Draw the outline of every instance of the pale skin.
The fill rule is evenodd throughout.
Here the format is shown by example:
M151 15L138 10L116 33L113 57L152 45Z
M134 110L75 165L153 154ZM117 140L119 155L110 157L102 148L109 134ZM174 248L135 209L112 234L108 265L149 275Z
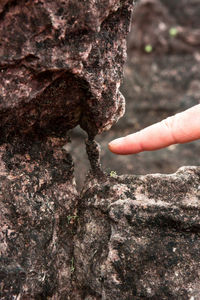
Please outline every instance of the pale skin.
M109 143L108 147L111 152L122 155L134 154L145 151L151 151L156 150L167 147L174 144L180 144L189 142L200 139L200 103L187 110L170 117L162 121L145 128L133 134L120 138L116 139Z

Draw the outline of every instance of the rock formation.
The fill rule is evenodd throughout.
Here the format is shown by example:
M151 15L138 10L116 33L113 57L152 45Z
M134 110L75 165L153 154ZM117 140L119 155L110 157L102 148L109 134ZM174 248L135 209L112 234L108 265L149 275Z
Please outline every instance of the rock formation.
M98 148L92 140L95 135L110 127L124 113L124 98L118 90L122 76L122 70L126 55L126 37L129 30L133 1L108 0L102 1L57 0L51 1L17 1L7 0L0 3L0 147L1 220L1 257L0 276L1 280L0 299L45 299L50 296L56 299L72 299L73 242L74 228L72 222L76 215L78 198L73 177L73 161L62 147L69 141L67 131L79 124L87 131L89 138L87 145L93 170L99 169Z
M0 22L0 34L1 38L0 55L0 66L1 70L0 83L1 96L0 101L0 117L1 139L7 140L11 135L29 133L38 135L39 131L46 135L63 135L67 129L72 128L79 124L92 136L109 128L124 113L124 98L118 90L122 76L122 69L126 56L126 38L130 25L131 12L133 5L132 0L89 1L69 0L61 1L57 0L51 1L10 1L0 4L1 17Z
M103 181L90 180L82 194L81 201L79 205L79 221L74 246L74 253L76 269L76 279L79 287L83 289L82 299L127 299L199 299L200 291L199 279L200 263L200 242L199 238L200 228L200 167L182 167L177 173L169 175L158 174L141 176L121 176L113 175Z
M127 299L189 299L196 299L200 293L199 278L199 191L200 171L199 167L187 167L172 175L126 176L119 177L113 173L107 175L101 172L99 158L98 145L92 140L95 135L109 128L124 112L124 100L118 89L121 81L123 64L126 56L126 38L129 28L133 4L131 0L51 1L3 0L0 5L0 184L0 300L12 299L23 300L36 299L69 300ZM71 143L66 131L79 124L88 134L86 145L92 169L80 195L77 191L73 173L74 169L72 158L66 151L64 145Z
M70 222L70 216L76 216L77 194L73 178L73 164L71 159L64 149L61 148L60 140L53 138L45 142L27 140L26 142L16 139L12 145L8 144L3 144L0 148L1 165L0 174L0 250L1 255L0 274L1 282L0 299L45 299L52 296L56 299L68 299L71 289L71 262L73 247L73 228Z

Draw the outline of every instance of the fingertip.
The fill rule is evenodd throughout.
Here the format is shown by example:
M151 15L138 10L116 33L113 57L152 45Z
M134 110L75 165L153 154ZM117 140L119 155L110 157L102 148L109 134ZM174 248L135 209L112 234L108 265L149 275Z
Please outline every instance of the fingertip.
M109 150L115 154L122 155L127 155L139 153L139 152L144 151L144 150L140 141L138 141L138 133L134 134L128 135L127 136L113 140L108 145Z
M108 144L108 147L111 152L116 153L120 152L120 146L122 145L124 138L119 138L117 139L116 139L112 141Z

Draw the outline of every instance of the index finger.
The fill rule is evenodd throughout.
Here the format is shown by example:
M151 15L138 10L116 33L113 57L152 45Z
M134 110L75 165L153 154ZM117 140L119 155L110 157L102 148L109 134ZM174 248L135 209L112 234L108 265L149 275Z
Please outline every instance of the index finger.
M173 144L189 142L200 138L200 104L199 104L181 113L179 113L160 122L152 125L140 131L122 138L117 139L113 141L109 144L109 148L113 153L122 155L138 153L144 151L150 151L160 149L168 146Z

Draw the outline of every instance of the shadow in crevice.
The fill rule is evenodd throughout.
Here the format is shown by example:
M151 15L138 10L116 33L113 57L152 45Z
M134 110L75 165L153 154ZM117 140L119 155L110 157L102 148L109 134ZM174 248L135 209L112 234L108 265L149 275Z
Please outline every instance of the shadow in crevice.
M82 130L80 126L77 126L77 127L70 131L69 134L71 138L71 143L66 144L64 147L65 150L70 153L73 159L74 165L74 174L76 182L77 190L79 193L82 189L85 181L86 176L89 171L91 167L88 158L86 151L85 140L87 137L86 131Z
M62 137L66 135L67 130L73 128L79 124L84 114L87 99L91 97L88 84L83 80L68 72L66 72L56 79L54 79L53 72L43 72L37 75L36 82L44 82L46 81L50 83L44 90L37 94L36 98L31 98L31 94L34 94L34 88L32 90L27 98L16 98L14 106L0 111L0 133L1 131L0 143L12 142L13 137L20 136L36 136L40 137L51 136Z

